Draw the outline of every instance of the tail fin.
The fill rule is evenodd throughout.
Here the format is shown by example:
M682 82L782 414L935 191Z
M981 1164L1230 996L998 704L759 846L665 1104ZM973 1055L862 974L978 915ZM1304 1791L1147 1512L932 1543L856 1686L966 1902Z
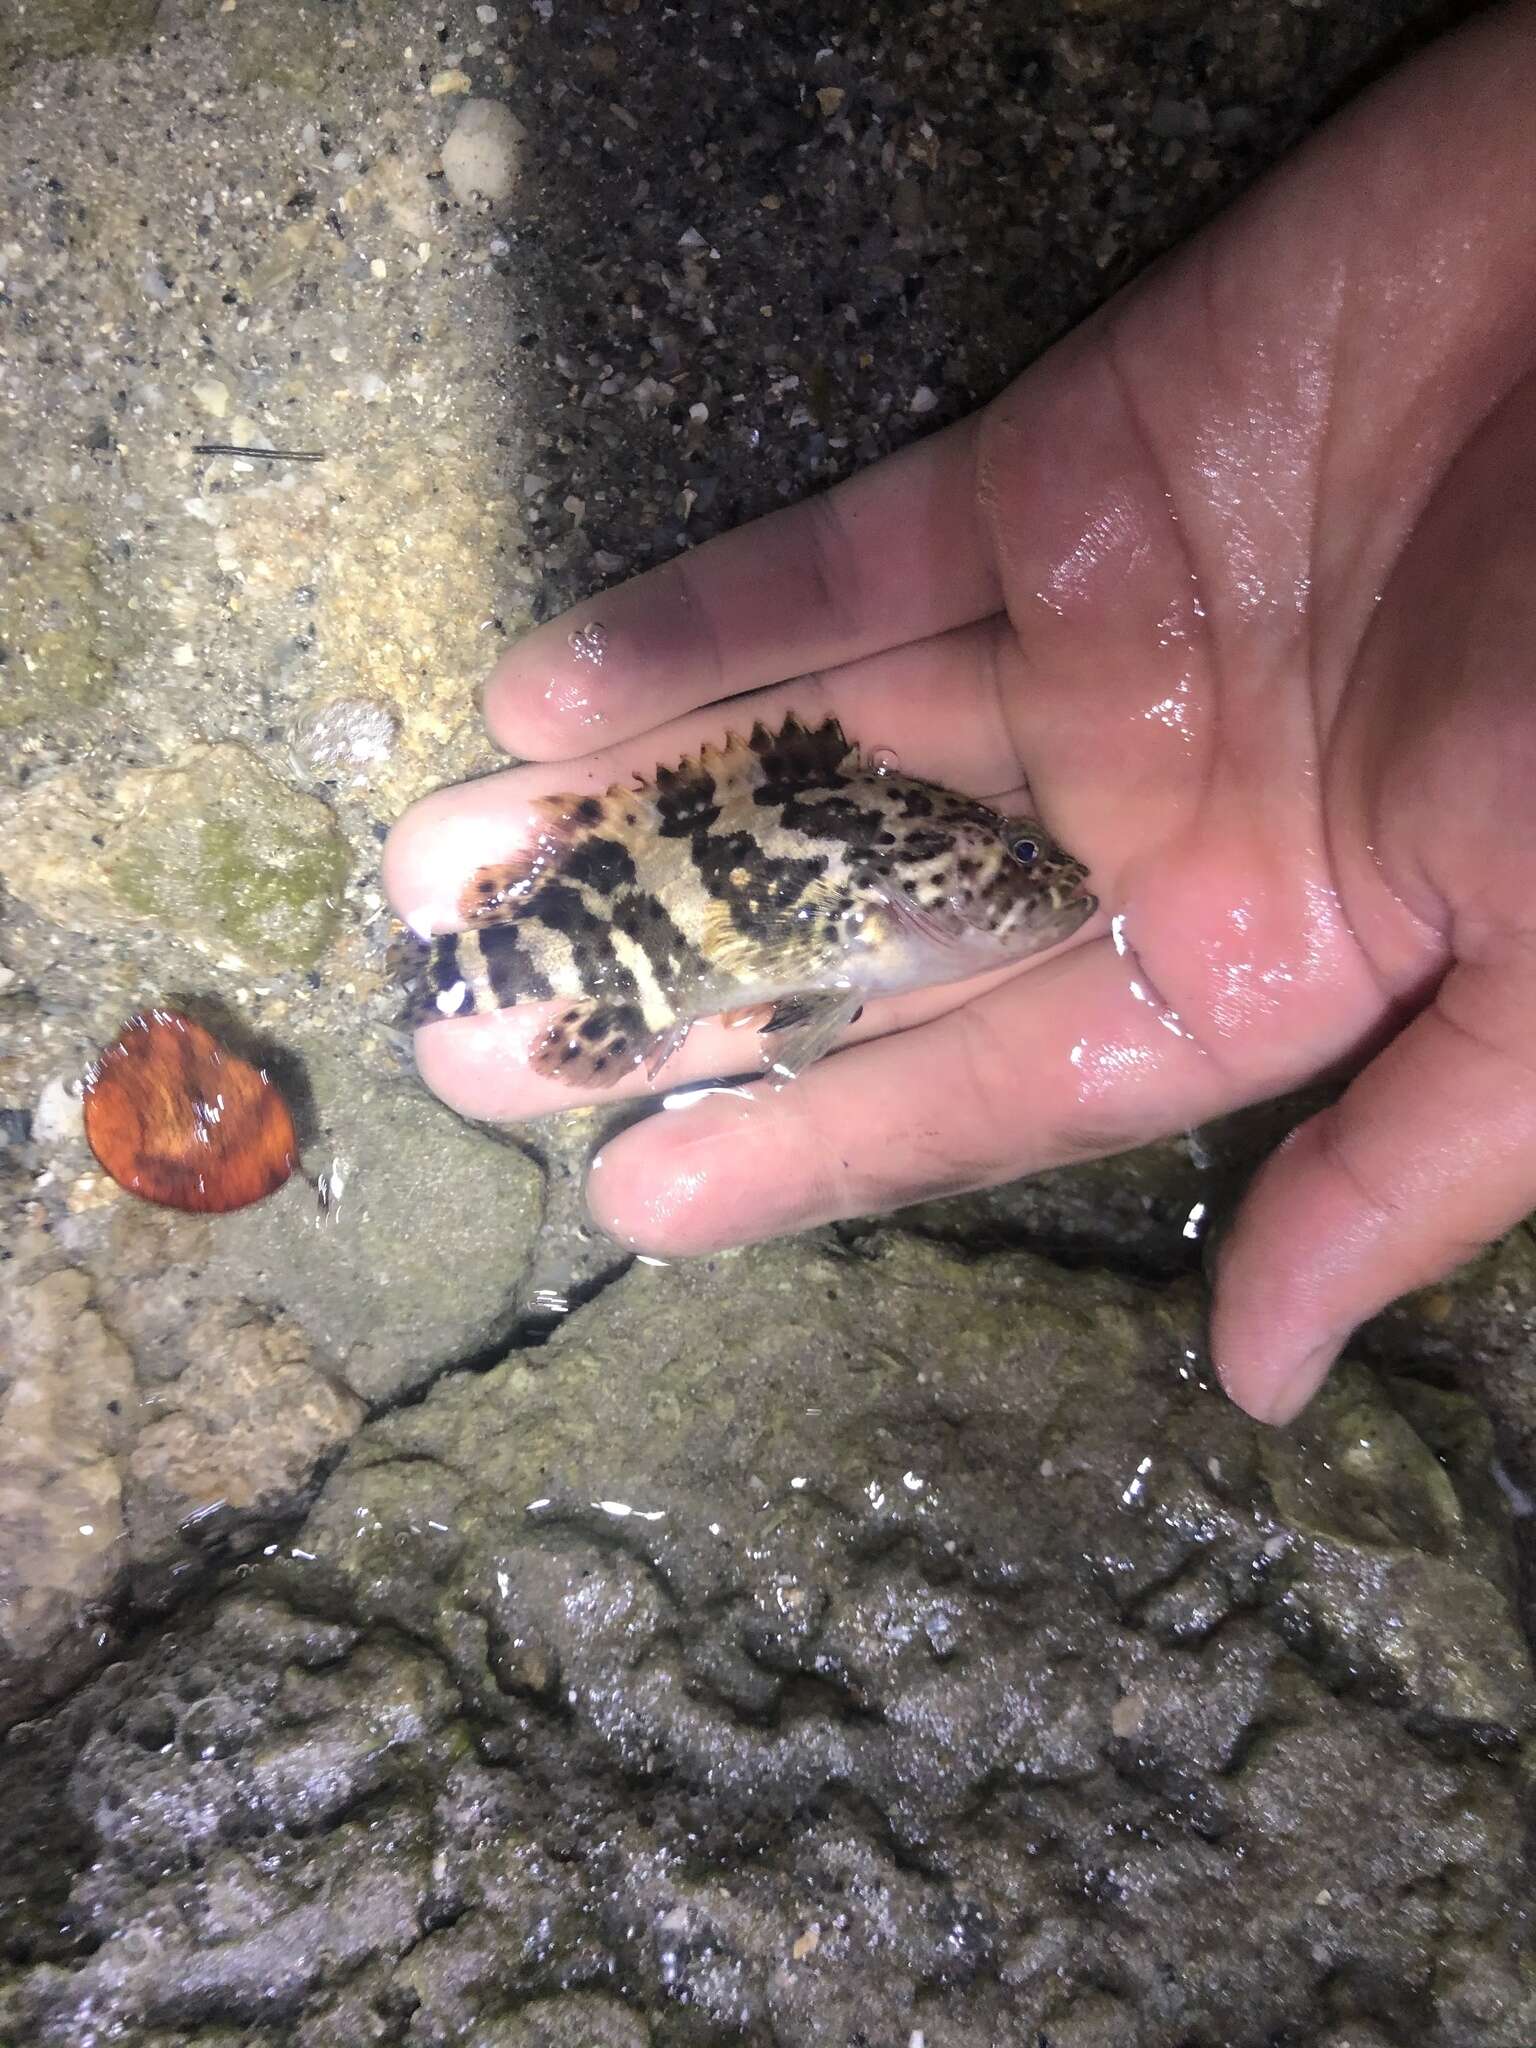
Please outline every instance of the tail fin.
M390 975L402 991L402 1021L413 1029L442 1019L511 1007L521 1001L547 1000L556 993L533 958L514 924L489 925L476 932L449 933L426 940L405 933L390 947Z

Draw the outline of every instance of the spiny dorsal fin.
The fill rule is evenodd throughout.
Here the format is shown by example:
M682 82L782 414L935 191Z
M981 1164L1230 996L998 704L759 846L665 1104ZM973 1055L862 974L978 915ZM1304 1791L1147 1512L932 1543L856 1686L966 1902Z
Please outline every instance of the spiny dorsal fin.
M829 717L818 727L807 726L793 713L789 714L777 732L770 732L760 721L754 726L748 744L761 762L765 780L788 788L803 788L842 781L857 750L849 744L836 718Z
M672 766L658 765L652 778L613 784L601 795L556 794L534 802L535 835L527 847L476 872L460 897L460 916L468 926L511 919L540 882L559 870L580 840L600 834L628 842L654 826L659 814L688 828L693 819L707 829L719 800L739 777L788 796L802 790L837 785L857 767L857 754L834 717L813 728L791 711L775 731L758 721L746 738L729 732L722 746L708 742Z
M829 717L819 726L809 726L791 711L776 730L758 720L746 738L731 730L720 747L706 741L695 754L685 757L674 766L658 766L651 781L639 777L638 790L675 791L681 786L708 778L718 790L744 769L759 770L765 778L791 786L810 787L846 774L857 752L834 717Z

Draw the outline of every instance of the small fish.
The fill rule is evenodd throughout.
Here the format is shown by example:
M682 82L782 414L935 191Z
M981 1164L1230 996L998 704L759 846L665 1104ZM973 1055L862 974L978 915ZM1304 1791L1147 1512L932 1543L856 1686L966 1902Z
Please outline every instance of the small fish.
M1097 908L1082 865L1056 845L1034 818L1006 818L980 802L865 761L833 719L813 730L791 715L776 732L761 725L632 787L541 800L535 841L523 854L476 873L459 903L465 931L404 944L407 1020L415 1025L532 1002L564 1004L531 1060L537 1072L586 1087L604 1087L642 1064L654 1078L700 1018L759 1011L762 1064L779 1080L792 1077L833 1046L867 999L961 979L1047 949L1072 934Z

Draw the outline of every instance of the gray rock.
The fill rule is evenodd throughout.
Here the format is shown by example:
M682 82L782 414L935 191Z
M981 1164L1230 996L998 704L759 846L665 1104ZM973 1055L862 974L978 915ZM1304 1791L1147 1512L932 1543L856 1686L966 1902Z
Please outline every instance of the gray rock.
M112 1301L127 1331L118 1327L88 1272L67 1264L45 1234L35 1228L20 1235L0 1272L0 1324L8 1345L0 1375L0 1729L67 1691L110 1657L135 1603L183 1593L209 1560L252 1548L308 1500L318 1471L341 1450L364 1415L363 1402L317 1370L304 1335L291 1323L258 1315L242 1301L207 1305L192 1315L170 1313L156 1332L142 1301L121 1290ZM185 1275L169 1278L177 1305L184 1305Z
M124 1542L121 1458L132 1438L136 1390L131 1357L94 1308L89 1280L80 1273L15 1256L0 1265L0 1328L5 1331L4 1362L0 1366L0 1726L73 1683L101 1659L92 1637L120 1580Z
M248 2044L676 2042L1049 2041L1154 2048L1293 2040L1412 2039L1418 2048L1526 2048L1536 2005L1517 1960L1524 1934L1520 1799L1534 1688L1512 1607L1507 1514L1484 1469L1487 1439L1467 1401L1344 1370L1298 1432L1264 1433L1201 1383L1194 1299L1008 1254L977 1261L894 1235L845 1255L786 1246L675 1270L635 1268L526 1359L440 1383L425 1402L369 1424L284 1553L80 1700L54 1859L12 1911L11 1943L63 1929L0 1986L0 2034L61 2048L89 2022L135 2048L171 2029L234 2028Z
M305 1063L317 1133L306 1152L331 1187L330 1213L321 1214L314 1191L298 1176L270 1200L223 1220L209 1261L208 1276L230 1293L282 1309L299 1323L349 1387L373 1404L419 1387L435 1370L503 1340L529 1306L524 1285L543 1217L543 1177L536 1163L514 1144L496 1141L443 1108L412 1081L380 1079L322 1052Z

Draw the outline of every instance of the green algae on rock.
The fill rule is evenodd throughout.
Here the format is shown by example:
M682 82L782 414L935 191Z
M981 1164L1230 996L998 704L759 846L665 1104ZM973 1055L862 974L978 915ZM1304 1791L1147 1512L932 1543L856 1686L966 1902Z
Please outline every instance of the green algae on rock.
M146 40L154 25L160 0L8 0L4 18L0 20L0 61L34 57L54 59L108 55Z
M130 911L188 938L226 946L253 964L276 969L305 967L317 959L336 930L351 852L326 805L279 782L245 747L225 744L188 750L176 765L131 777L119 790L129 816L109 851L104 867L114 892Z
M230 954L253 969L277 972L310 966L336 933L352 855L327 805L282 783L243 745L186 746L172 766L134 770L120 780L107 801L98 801L77 777L60 776L28 793L0 834L0 873L14 896L65 927L108 938L125 922L144 924L216 958Z

